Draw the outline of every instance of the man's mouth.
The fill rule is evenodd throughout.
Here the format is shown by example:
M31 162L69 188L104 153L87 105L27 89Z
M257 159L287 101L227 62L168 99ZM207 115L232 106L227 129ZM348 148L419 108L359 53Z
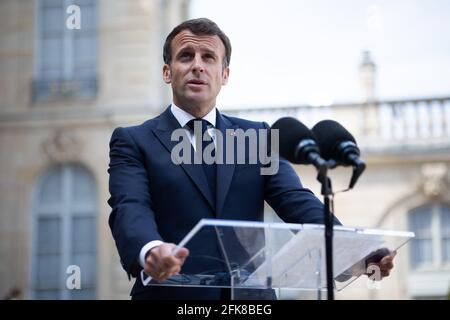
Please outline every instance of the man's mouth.
M199 79L191 79L190 81L189 79L187 83L193 85L204 85L208 84L204 81Z

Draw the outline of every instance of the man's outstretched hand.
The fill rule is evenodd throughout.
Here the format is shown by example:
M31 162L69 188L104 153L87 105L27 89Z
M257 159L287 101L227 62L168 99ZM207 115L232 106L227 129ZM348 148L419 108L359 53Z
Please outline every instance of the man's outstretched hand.
M379 279L373 279L376 280L380 280L384 277L390 276L389 275L394 266L393 261L397 253L396 251L390 251L383 255L380 260L374 261L374 259L368 259L367 264L367 268L368 272L365 275L372 276L374 271L374 267L380 268L379 269L381 278Z
M179 273L184 262L186 258L189 254L189 250L185 248L179 248L177 252L174 255L173 252L176 247L176 245L172 243L164 243L150 250L146 257L145 264L144 272L155 280L160 281L166 280L170 277Z

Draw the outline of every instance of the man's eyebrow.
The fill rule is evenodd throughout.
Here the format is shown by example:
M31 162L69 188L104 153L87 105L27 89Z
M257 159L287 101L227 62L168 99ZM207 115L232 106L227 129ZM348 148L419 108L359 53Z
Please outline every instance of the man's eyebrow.
M214 55L212 56L217 56L217 53L213 50L207 49L202 50L205 52L203 53Z
M187 51L195 50L193 46L189 45L185 45L187 46L181 48L177 54L178 55ZM218 56L216 52L214 50L207 48L201 48L202 53L210 54L216 56Z
M192 46L188 45L189 46L186 46L180 49L178 53L176 54L179 55L181 53L185 53L183 52L194 50Z

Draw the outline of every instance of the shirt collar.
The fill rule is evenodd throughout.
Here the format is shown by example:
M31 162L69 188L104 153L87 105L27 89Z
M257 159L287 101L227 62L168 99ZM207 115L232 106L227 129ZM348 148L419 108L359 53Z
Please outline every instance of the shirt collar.
M185 127L187 123L191 120L197 118L177 106L172 102L171 107L171 111L174 116L182 127ZM216 107L213 107L213 108L209 113L205 115L202 119L206 120L210 123L215 127L216 127Z

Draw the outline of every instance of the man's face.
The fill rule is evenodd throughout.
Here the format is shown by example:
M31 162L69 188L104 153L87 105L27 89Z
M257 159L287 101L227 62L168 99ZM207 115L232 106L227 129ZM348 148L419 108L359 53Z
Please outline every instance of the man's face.
M172 50L172 59L170 65L165 64L163 68L163 75L164 81L172 86L174 104L198 116L202 116L208 112L215 106L216 98L220 91L222 85L227 83L229 72L229 68L223 68L223 61L225 54L225 47L218 36L202 35L193 34L190 30L186 29L177 34L173 39L171 44Z

